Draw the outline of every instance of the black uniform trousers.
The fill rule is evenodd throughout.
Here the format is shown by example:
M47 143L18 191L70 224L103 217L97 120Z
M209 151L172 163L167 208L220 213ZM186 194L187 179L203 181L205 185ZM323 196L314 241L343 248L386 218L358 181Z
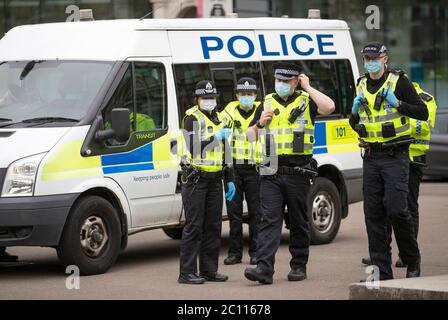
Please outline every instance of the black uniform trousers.
M290 223L290 242L289 249L292 256L290 263L292 269L298 268L306 265L308 261L310 240L310 235L307 212L307 197L310 186L310 182L309 178L302 175L275 175L271 176L261 176L260 185L261 211L257 252L258 266L261 270L270 274L274 274L275 255L280 245L285 205L287 206Z
M409 159L408 150L402 148L391 152L377 152L368 154L364 157L363 166L363 189L365 221L368 235L369 251L372 264L378 266L380 273L380 279L384 280L394 278L391 266L391 236L389 222L393 228L402 261L410 267L420 262L420 254L415 235L413 221L408 206Z
M234 256L241 258L243 254L243 202L245 198L248 207L249 229L249 253L250 257L256 258L258 230L258 225L260 217L260 190L259 175L255 168L241 168L235 167L235 179L236 193L232 202L226 201L228 215L230 224L229 243L229 256Z
M189 181L182 186L182 196L186 222L183 230L180 251L180 274L186 274L197 273L198 269L197 262L199 256L199 268L200 272L217 272L218 268L219 254L221 239L222 217L223 197L222 178L207 178L201 177L196 183Z
M410 164L409 181L409 187L408 204L409 210L411 214L413 220L416 239L418 237L419 227L419 206L418 202L419 196L420 184L422 180L423 174L423 166L415 164L411 162Z

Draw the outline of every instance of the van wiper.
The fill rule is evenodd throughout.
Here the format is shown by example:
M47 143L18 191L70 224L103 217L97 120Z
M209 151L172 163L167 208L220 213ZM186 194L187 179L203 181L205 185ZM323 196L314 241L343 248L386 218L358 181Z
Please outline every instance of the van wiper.
M14 121L12 119L4 118L0 118L0 122L5 122Z
M41 63L45 61L43 60L32 60L27 63L22 72L20 75L20 80L22 80L31 72L35 65Z
M78 122L81 120L72 118L56 117L37 117L39 118L35 118L27 119L23 120L22 123L39 123L43 122L47 123L52 122Z

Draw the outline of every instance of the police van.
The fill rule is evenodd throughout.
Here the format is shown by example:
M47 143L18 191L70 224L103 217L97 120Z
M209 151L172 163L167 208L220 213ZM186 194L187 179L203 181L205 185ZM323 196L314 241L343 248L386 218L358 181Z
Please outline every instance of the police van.
M38 246L55 247L63 265L77 265L83 274L96 274L105 272L113 265L120 251L126 247L129 235L160 227L172 238L180 238L184 220L180 191L179 154L183 144L179 128L185 110L192 106L192 93L196 82L205 79L214 80L220 92L219 107L235 99L233 89L238 78L248 76L256 80L260 86L259 98L274 91L273 63L280 61L294 61L310 77L312 85L335 100L336 110L330 116L319 116L315 125L315 140L313 152L319 165L319 174L309 193L310 220L313 244L331 243L337 233L342 219L348 216L348 204L361 200L362 163L356 134L351 130L347 119L353 100L358 69L348 26L344 21L312 19L267 18L222 18L218 19L164 19L73 22L20 26L9 31L0 42L0 246Z

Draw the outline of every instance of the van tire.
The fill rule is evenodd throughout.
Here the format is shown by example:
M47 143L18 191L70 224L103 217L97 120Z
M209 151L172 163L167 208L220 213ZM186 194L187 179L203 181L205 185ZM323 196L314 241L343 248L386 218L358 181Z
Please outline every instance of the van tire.
M171 238L175 240L179 240L183 238L182 237L183 227L180 227L176 228L164 228L163 230L166 235Z
M341 221L342 213L342 209L340 195L335 185L331 180L321 177L315 178L315 180L310 189L308 196L308 215L310 227L311 244L316 245L331 243L338 233Z
M87 196L81 198L75 203L67 220L64 229L57 251L58 256L64 267L74 265L78 267L81 275L92 275L106 273L115 262L120 251L121 241L121 229L117 211L110 202L99 196Z

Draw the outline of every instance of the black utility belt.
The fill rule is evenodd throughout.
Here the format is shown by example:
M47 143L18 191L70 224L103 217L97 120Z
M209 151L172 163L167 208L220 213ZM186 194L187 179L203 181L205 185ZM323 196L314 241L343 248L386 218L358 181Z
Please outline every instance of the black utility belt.
M256 170L256 167L258 167L254 164L234 164L234 166L233 166L235 170Z
M367 151L371 153L386 153L404 151L408 150L409 148L410 143L412 143L413 139L406 139L404 140L381 143L376 143L364 142L360 144L360 147L362 147Z
M422 155L422 156L413 157L412 159L412 163L419 166L426 166L426 155Z
M307 168L301 167L292 167L282 166L278 168L276 174L279 175L304 175L312 177L314 177L317 175L317 171L312 170Z
M216 172L210 172L204 171L199 169L198 171L198 175L202 178L211 179L221 179L223 178L223 174L222 171Z

